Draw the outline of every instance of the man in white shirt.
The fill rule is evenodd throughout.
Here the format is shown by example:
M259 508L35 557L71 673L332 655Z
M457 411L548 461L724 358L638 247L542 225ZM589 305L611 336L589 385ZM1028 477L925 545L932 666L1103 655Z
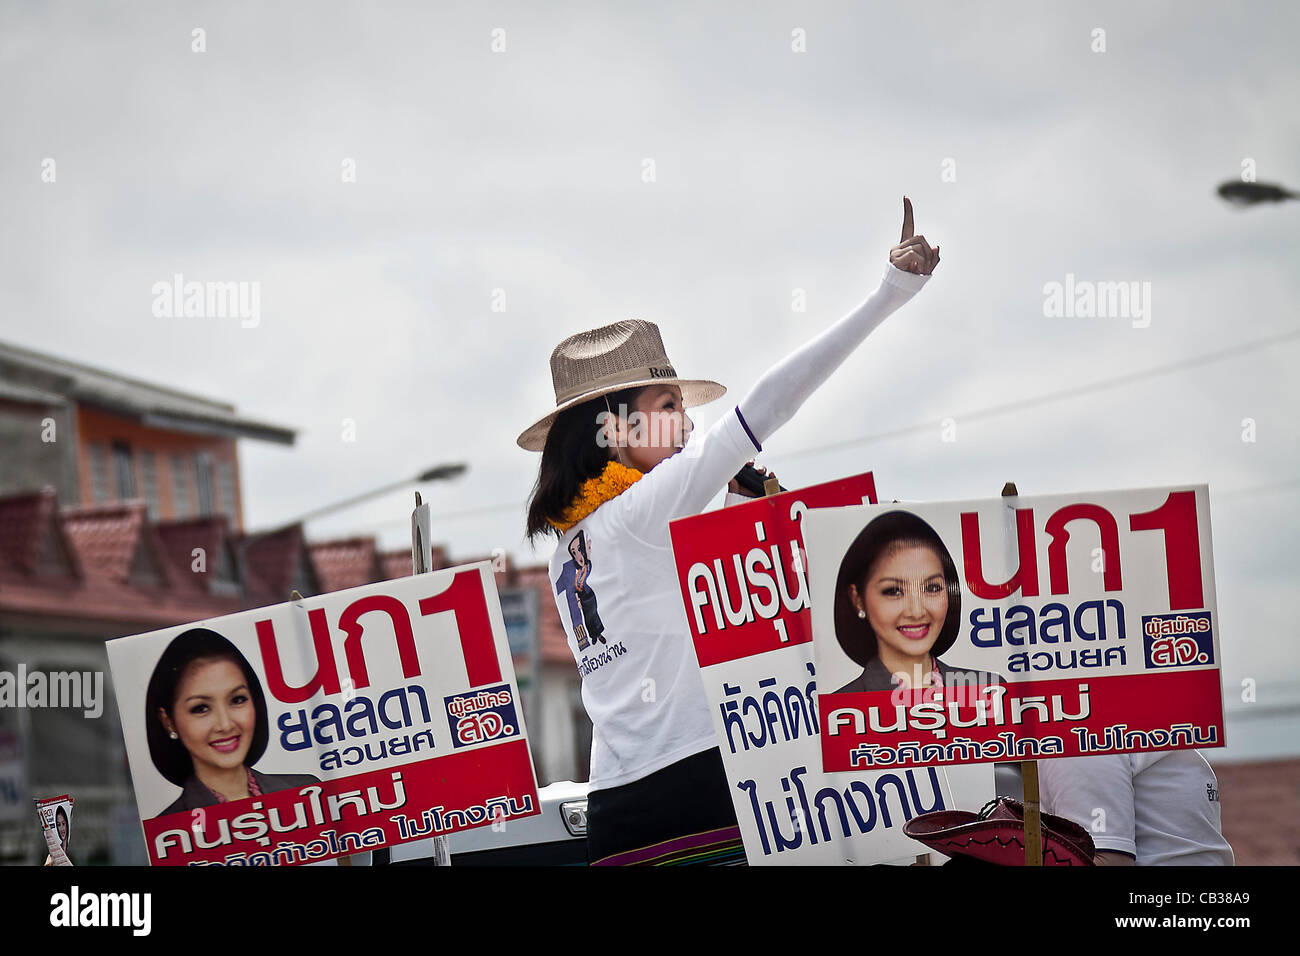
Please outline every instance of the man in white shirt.
M1217 780L1209 764L1197 750L1174 751L1050 759L1038 762L1042 810L1075 821L1089 830L1097 850L1095 861L1098 865L1180 865L1201 866L1234 865L1233 851L1221 834L1221 816Z

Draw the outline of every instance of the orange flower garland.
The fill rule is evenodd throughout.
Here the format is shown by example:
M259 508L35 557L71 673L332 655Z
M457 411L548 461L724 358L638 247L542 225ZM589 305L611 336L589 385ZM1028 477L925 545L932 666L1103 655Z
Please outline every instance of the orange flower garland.
M563 533L593 512L603 503L616 497L642 477L643 473L611 459L600 474L583 482L578 494L559 520L547 519L549 523Z

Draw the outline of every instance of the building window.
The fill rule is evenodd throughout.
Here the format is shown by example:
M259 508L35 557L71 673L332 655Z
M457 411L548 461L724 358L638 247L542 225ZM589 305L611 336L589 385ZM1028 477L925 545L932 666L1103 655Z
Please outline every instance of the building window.
M112 454L118 500L124 501L136 498L134 472L130 447L125 441L115 441L112 445Z
M214 570L210 584L210 589L213 594L232 596L237 596L242 593L235 556L229 543L222 543L219 562Z
M218 461L215 466L216 478L217 508L218 512L229 517L233 525L236 513L234 468L233 463L226 461Z
M159 491L156 456L154 452L141 450L139 454L139 460L142 490L148 506L148 514L151 521L158 521L160 513Z
M110 485L107 447L101 444L90 444L88 450L90 467L91 491L92 503L98 503L111 500L112 495Z
M174 510L176 519L185 519L190 517L193 513L191 498L188 461L184 456L177 454L171 456L171 474Z
M211 456L206 452L195 452L194 461L198 499L198 515L205 517L211 515L213 511L212 464Z

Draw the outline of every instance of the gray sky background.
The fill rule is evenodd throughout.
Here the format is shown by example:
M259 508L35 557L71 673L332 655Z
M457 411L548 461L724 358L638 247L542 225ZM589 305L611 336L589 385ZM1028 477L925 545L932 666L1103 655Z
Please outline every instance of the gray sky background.
M1299 12L1293 3L644 4L24 3L0 1L0 338L237 404L243 414L301 430L296 448L240 442L246 518L255 529L448 460L471 465L465 479L426 487L439 538L460 558L504 548L525 563L542 560L522 542L523 507L539 458L515 447L517 432L554 403L546 358L564 335L631 316L657 321L678 372L727 383L730 396L693 414L705 428L772 363L860 302L875 287L898 232L904 191L914 200L918 232L941 244L943 260L928 288L873 335L771 441L767 462L791 488L873 468L883 496L945 500L993 495L1011 478L1024 494L1209 482L1227 694L1243 678L1296 682L1295 557L1300 544L1299 340L1065 401L964 422L965 414L1297 331L1300 203L1236 211L1212 193L1253 158L1260 179L1300 188ZM180 272L189 280L260 282L262 320L154 318L151 286ZM1151 321L1045 317L1043 285L1076 279L1151 283ZM375 532L387 548L408 543L409 491L310 524L312 539ZM805 451L916 424L925 430L835 450ZM41 183L43 159L56 159L57 182ZM206 53L191 52L193 28L206 29ZM1242 419L1256 420L1257 442L1242 442ZM957 441L940 441L945 417L956 419ZM806 290L807 312L791 312L794 289ZM356 183L341 182L344 159L356 161ZM356 442L342 441L342 420L356 420ZM1093 29L1105 29L1106 52L1092 52ZM806 31L806 52L791 51L793 30ZM643 160L654 160L656 182L642 182Z

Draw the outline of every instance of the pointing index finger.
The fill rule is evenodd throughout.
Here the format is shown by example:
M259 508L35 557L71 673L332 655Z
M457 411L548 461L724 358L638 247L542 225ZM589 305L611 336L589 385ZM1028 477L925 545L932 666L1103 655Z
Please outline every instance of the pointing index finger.
M905 196L903 197L904 215L900 242L913 237L914 233L914 227L913 210L910 200Z

